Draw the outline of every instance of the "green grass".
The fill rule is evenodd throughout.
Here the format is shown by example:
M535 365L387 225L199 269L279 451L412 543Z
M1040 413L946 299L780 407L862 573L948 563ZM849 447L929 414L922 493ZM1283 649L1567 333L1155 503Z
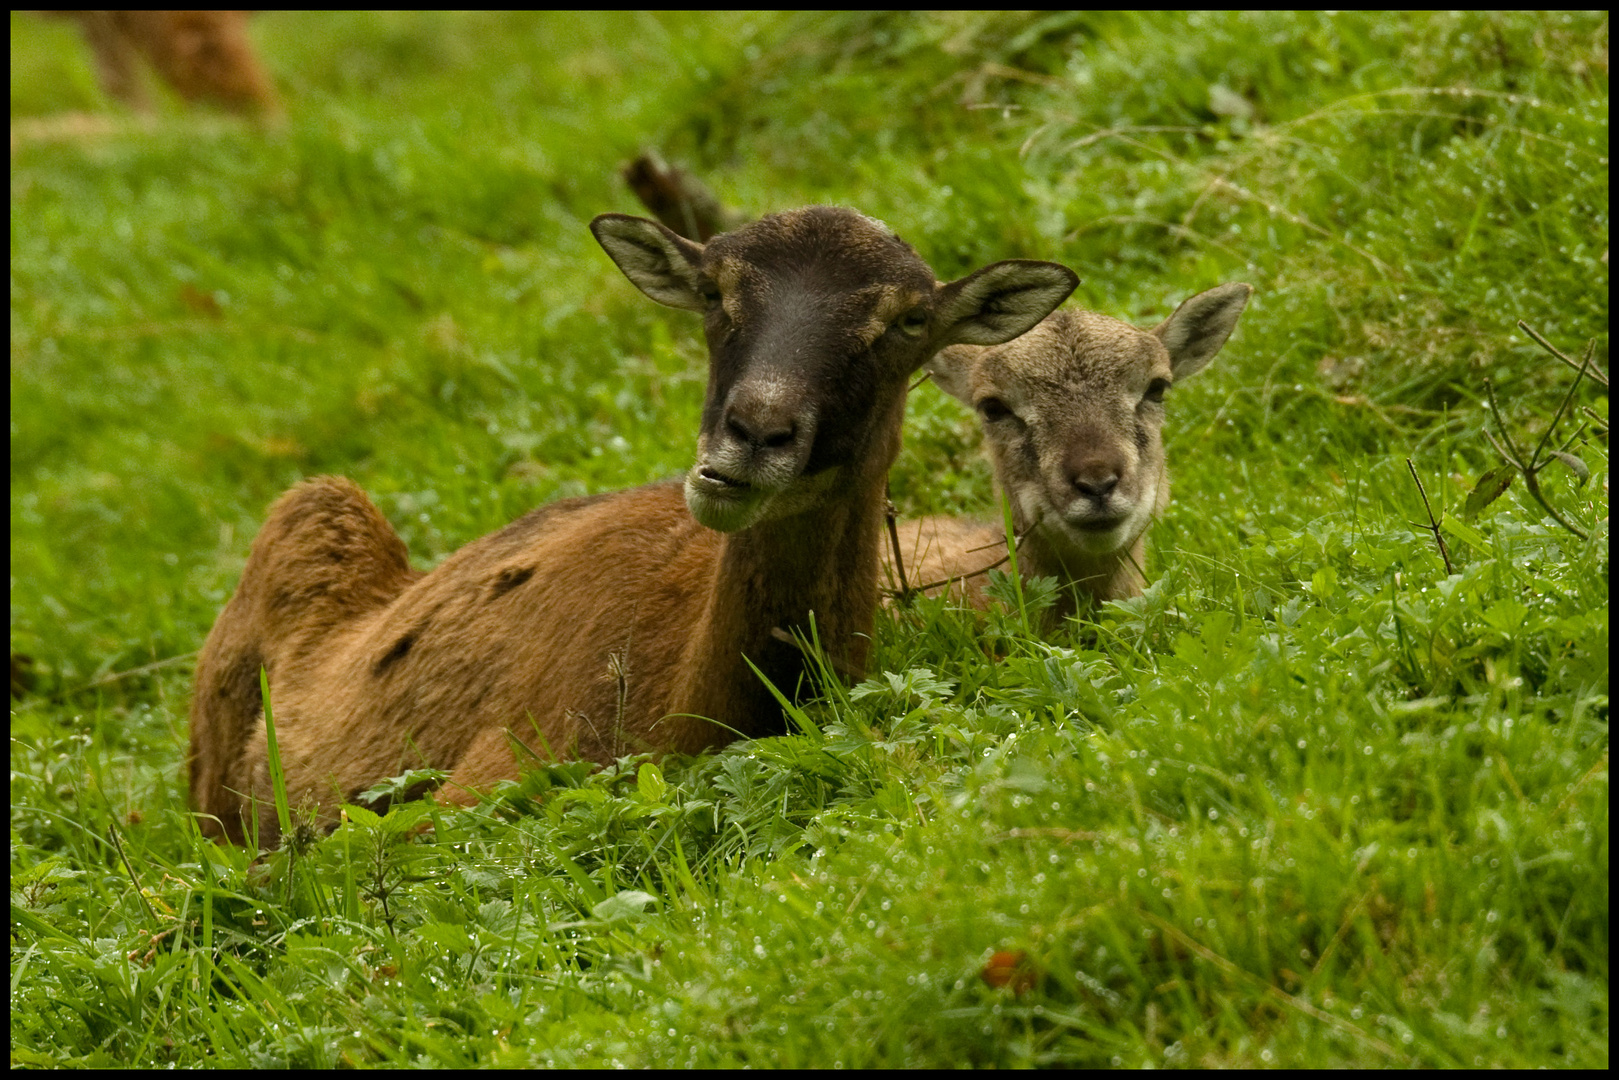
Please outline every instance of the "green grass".
M1549 469L1541 479L1581 542L1515 488L1469 523L1461 504L1494 458L1482 380L1495 384L1514 438L1539 438L1573 377L1514 328L1521 317L1566 351L1608 360L1607 16L1479 13L1393 15L856 14L771 16L259 15L252 28L287 103L288 123L269 131L168 103L146 124L102 99L70 27L12 15L11 646L33 659L34 689L12 707L12 1063L265 1067L351 1064L1606 1066L1608 1059L1608 441L1583 412L1559 429L1594 478ZM302 476L340 471L370 490L424 567L543 501L676 475L689 464L706 374L696 325L636 295L586 233L596 212L638 210L614 169L651 143L751 213L816 201L849 204L888 221L948 278L1000 257L1058 258L1083 276L1076 301L1150 326L1191 293L1231 279L1255 285L1254 303L1212 370L1172 395L1166 438L1178 499L1154 533L1147 595L1033 638L1017 605L979 620L934 601L880 621L871 680L827 685L795 733L692 759L544 768L474 812L412 801L267 855L202 842L186 813L183 760L190 666L271 499ZM996 512L972 417L927 386L914 393L892 488L903 512ZM1029 989L990 986L979 974L994 952L1021 952ZM1406 468L1421 473L1457 566L1447 575ZM67 109L104 118L94 133L41 121ZM1586 384L1574 400L1606 422L1607 395Z

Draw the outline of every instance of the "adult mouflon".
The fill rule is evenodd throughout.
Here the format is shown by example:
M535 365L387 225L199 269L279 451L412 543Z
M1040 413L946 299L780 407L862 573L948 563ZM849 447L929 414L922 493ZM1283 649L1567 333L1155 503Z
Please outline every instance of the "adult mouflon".
M212 629L199 659L191 716L190 788L206 830L241 842L256 814L261 844L276 839L258 669L267 669L288 796L331 822L338 806L380 779L423 765L452 771L443 796L468 803L495 781L519 775L520 754L605 760L639 750L695 752L733 739L783 731L780 707L749 663L790 694L802 671L802 655L785 639L814 625L823 650L847 672L863 670L876 602L886 474L898 450L907 381L930 356L950 344L994 345L1029 330L1068 296L1078 279L1060 264L1017 260L995 263L946 285L886 226L846 208L812 207L769 216L701 245L645 219L608 213L591 222L593 234L628 279L655 301L700 314L709 351L709 376L694 464L685 479L542 506L505 528L467 545L429 574L411 569L401 540L357 486L340 478L312 478L280 497L255 541L237 589Z

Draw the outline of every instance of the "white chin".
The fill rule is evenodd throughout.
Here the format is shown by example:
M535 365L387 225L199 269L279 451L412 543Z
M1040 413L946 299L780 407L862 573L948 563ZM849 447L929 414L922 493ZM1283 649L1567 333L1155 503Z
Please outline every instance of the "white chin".
M1103 532L1087 531L1070 526L1064 529L1066 540L1073 548L1088 555L1096 556L1109 554L1127 546L1130 536L1127 521L1114 528Z
M1142 530L1143 524L1132 514L1121 519L1111 528L1104 530L1088 530L1081 528L1071 520L1058 516L1060 540L1073 553L1095 558L1115 553L1130 546Z
M755 488L735 493L722 489L716 490L714 485L699 478L694 474L688 474L684 487L685 499L690 513L700 524L715 531L729 533L747 528L763 518L769 499Z

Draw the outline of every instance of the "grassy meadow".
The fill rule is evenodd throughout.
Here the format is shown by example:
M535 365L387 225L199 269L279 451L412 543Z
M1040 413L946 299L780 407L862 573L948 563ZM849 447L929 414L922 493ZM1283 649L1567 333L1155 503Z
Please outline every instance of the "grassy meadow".
M251 29L287 107L285 123L263 126L169 100L141 119L104 98L71 26L11 15L11 1064L147 1066L1608 1066L1608 396L1521 333L1518 319L1606 376L1608 356L1608 15L1469 12L1444 14L260 14ZM264 856L202 841L187 811L184 760L191 665L272 499L303 476L340 472L368 490L424 568L542 502L678 476L691 464L706 372L697 319L651 303L626 282L585 229L598 212L641 212L616 171L652 145L749 214L813 203L850 205L890 223L947 280L1002 257L1057 259L1084 279L1072 302L1150 327L1197 290L1249 281L1254 301L1212 368L1170 394L1165 438L1177 499L1152 534L1147 593L1038 634L1039 585L983 617L931 600L879 617L873 670L856 686L828 676L789 734L691 758L543 767L472 812L406 802ZM913 392L892 491L901 513L997 513L973 415L926 384ZM1539 504L1521 478L1482 508L1468 494L1498 466L1501 428L1525 454L1544 440Z

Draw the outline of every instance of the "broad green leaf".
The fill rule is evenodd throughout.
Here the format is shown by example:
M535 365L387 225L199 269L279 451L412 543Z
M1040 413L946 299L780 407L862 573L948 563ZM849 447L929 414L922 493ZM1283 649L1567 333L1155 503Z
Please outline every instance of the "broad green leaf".
M1504 634L1510 635L1523 629L1525 618L1530 610L1519 601L1511 599L1503 599L1497 601L1481 614L1484 622L1494 629Z
M1441 520L1441 528L1446 532L1459 539L1482 554L1493 555L1494 551L1488 539L1476 530L1465 524L1453 516L1447 516Z
M1467 497L1462 511L1463 517L1470 521L1480 512L1501 495L1510 487L1518 471L1512 466L1503 464L1483 474Z
M473 942L471 937L463 926L441 922L426 923L416 929L415 936L420 939L440 945L453 952L466 952L472 948Z
M652 803L661 802L667 789L667 785L658 766L650 762L645 762L639 768L637 774L637 790L641 798Z
M361 826L374 828L380 826L382 822L381 816L371 810L351 804L345 804L343 810L349 821Z
M633 890L627 890L616 893L592 907L592 917L608 922L631 918L638 918L644 915L646 905L655 903L656 897L644 892Z

